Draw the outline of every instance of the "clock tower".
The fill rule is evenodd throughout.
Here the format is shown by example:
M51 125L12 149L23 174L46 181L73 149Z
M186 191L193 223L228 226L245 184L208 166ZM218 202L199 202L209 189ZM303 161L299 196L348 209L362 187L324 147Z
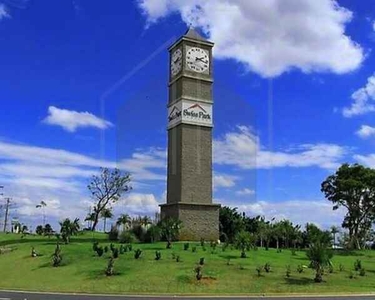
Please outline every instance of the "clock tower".
M213 101L212 89L213 79L212 53L213 43L206 40L197 33L192 27L187 32L169 48L170 56L170 72L168 110L168 167L167 190L167 203L161 205L161 218L172 217L182 221L179 240L217 240L219 236L219 212L220 204L212 204L212 143L213 113L212 109Z

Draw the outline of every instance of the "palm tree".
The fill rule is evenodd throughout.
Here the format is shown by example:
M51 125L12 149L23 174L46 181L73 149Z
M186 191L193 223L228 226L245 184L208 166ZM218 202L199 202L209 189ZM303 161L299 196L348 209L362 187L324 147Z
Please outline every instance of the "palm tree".
M182 221L177 219L171 218L166 218L159 222L159 226L161 231L162 236L167 240L167 249L170 249L172 246L171 242L178 237L180 228L181 228Z
M47 206L46 202L42 201L37 205L36 204L36 208L40 208L42 209L43 217L43 226L45 226L45 207Z
M145 216L140 219L140 224L146 227L151 224L152 224L152 221L150 217L149 216Z
M77 217L73 222L68 218L67 217L64 221L60 222L59 223L61 227L60 232L65 243L68 244L70 241L70 237L77 234L80 228L79 221L79 220Z
M318 283L322 282L322 278L324 271L324 267L328 265L331 265L331 260L333 255L332 252L327 250L327 245L317 242L318 243L311 244L309 249L306 254L307 254L307 256L311 262L311 266L316 270L316 275L314 281Z
M131 224L131 217L127 214L121 214L118 218L116 224L117 226L121 226L123 227L123 231L124 231L127 225Z
M102 210L101 215L101 216L104 220L104 232L106 232L106 221L107 219L111 219L113 216L112 210L108 208L106 208Z
M335 247L336 243L336 234L340 232L339 231L338 227L334 226L332 226L331 229L331 233L333 236L333 244Z
M95 221L95 213L89 213L86 217L84 221L88 222L89 229L91 230L93 222Z
M235 237L235 244L236 248L241 250L241 258L246 258L246 250L247 250L254 247L255 243L255 239L256 240L254 236L248 232L244 231L240 231Z

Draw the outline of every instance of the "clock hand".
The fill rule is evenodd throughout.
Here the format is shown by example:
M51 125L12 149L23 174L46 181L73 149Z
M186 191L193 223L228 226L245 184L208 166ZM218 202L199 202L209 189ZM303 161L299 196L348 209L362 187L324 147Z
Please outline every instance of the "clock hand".
M198 60L204 63L208 63L209 62L202 60L205 58L201 57L203 58L198 58L197 56L196 61Z

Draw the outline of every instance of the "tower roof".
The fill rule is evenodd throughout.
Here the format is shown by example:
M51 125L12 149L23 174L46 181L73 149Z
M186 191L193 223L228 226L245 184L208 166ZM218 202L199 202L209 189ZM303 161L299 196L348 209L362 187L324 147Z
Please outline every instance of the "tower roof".
M181 41L186 40L194 42L194 41L199 44L203 44L207 45L211 47L215 44L214 43L208 40L203 37L191 26L189 28L183 36L171 45L168 49L170 50L172 49L181 42Z
M184 37L185 37L196 40L207 42L207 40L200 35L191 25L185 34Z

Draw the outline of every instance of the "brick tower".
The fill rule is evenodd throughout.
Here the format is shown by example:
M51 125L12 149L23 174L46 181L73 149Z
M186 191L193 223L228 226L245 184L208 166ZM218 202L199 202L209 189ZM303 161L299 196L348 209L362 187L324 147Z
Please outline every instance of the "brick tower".
M183 226L179 236L180 240L198 240L202 238L206 240L217 240L219 236L219 204L213 204L212 199L212 138L213 120L212 107L213 103L212 86L213 82L212 49L215 45L202 37L191 27L185 35L180 38L169 48L170 56L170 73L168 111L168 164L167 203L161 205L161 218L170 217L181 219Z

